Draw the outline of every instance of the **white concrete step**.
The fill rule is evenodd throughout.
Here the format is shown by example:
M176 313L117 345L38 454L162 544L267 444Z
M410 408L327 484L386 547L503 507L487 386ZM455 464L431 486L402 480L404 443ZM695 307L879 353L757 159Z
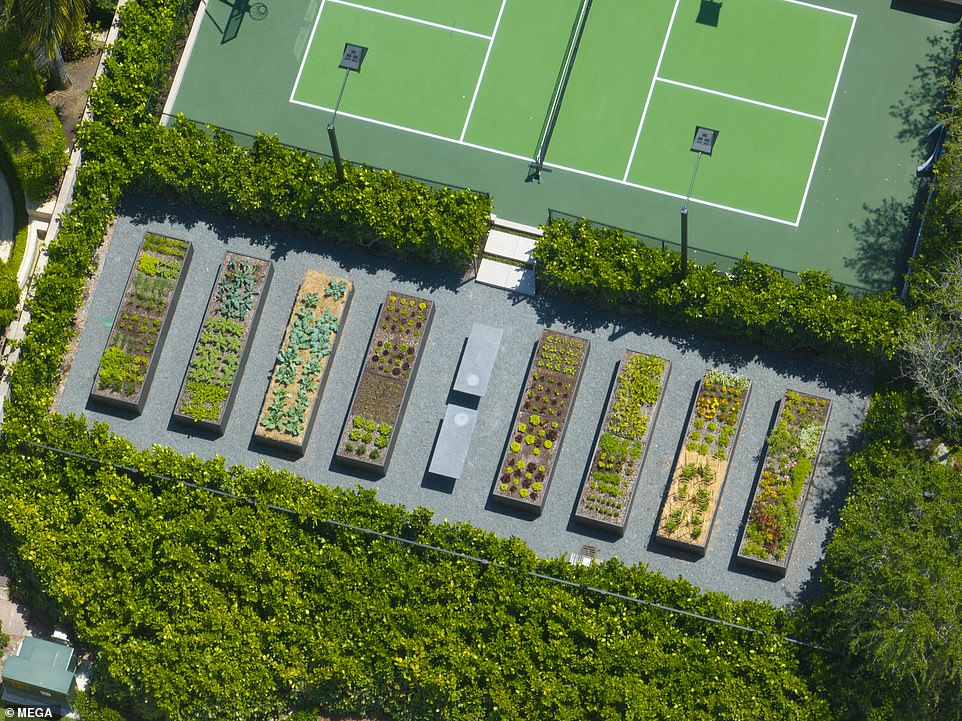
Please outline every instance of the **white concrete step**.
M511 234L495 229L490 229L483 252L493 255L514 260L530 265L534 265L533 253L535 246L535 240Z
M542 237L543 233L542 229L534 226L527 225L501 218L491 213L491 222L494 227L509 231Z
M486 258L481 260L475 281L480 283L531 296L536 294L535 274L533 269L521 267Z

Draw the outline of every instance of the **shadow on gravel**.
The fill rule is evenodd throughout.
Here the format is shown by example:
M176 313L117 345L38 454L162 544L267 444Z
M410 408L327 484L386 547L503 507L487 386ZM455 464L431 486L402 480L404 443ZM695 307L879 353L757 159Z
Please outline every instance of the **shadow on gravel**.
M817 558L808 578L801 583L796 593L790 596L792 603L801 604L810 602L817 598L821 591L821 573L827 546L832 538L832 531L837 527L843 506L850 490L850 474L845 459L857 451L861 441L861 435L857 433L845 437L827 438L826 442L830 457L840 459L834 466L823 470L815 480L810 492L808 502L812 507L812 512L816 520L827 525L831 530L822 540ZM825 476L840 480L835 483L824 483Z
M166 198L153 199L140 196L126 196L117 215L127 215L135 224L170 223L182 225L190 232L201 226L209 229L224 241L233 238L239 238L247 241L257 248L263 248L271 260L278 261L292 254L310 254L334 260L349 273L365 272L371 276L381 271L390 271L398 282L412 283L421 291L435 291L441 289L456 291L465 281L466 275L433 266L403 260L393 255L377 254L370 249L351 247L328 241L322 238L288 231L283 231L183 206Z
M86 412L96 412L106 414L121 420L130 421L138 418L140 414L133 410L128 410L102 403L94 402L88 398L84 408Z
M863 393L867 387L865 375L826 365L816 360L783 352L763 350L755 346L743 346L681 329L669 329L644 319L621 315L583 303L575 303L550 295L540 295L530 299L541 324L549 327L555 324L565 325L580 333L611 328L610 341L631 332L667 340L681 351L695 353L702 358L707 366L732 369L734 373L752 363L761 363L781 375L807 382L818 382L838 393Z

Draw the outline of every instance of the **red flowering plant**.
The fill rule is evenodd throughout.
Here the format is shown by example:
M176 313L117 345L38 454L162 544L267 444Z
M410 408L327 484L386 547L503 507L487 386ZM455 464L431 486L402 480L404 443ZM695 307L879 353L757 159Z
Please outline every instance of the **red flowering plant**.
M767 438L767 450L759 483L749 513L749 518L741 548L741 555L777 562L782 562L796 532L806 484L812 476L830 409L830 403L827 399L789 390L785 395L775 427Z

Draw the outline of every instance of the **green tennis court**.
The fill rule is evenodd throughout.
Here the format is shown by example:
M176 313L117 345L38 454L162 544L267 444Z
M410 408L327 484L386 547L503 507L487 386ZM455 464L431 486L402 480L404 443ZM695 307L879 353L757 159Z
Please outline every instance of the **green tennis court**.
M679 219L697 157L689 151L696 124L720 130L713 154L699 163L690 216L693 260L725 268L742 255L788 270L828 270L839 281L874 289L889 287L904 256L906 227L915 193L915 168L925 155L919 144L933 124L941 101L933 91L955 52L958 23L912 4L867 0L599 0L469 0L203 0L163 112L230 129L241 143L251 143L255 132L275 133L281 142L329 155L332 149L326 131L345 75L338 67L345 42L369 47L362 70L348 79L336 122L341 154L347 159L429 180L489 192L499 217L535 225L546 222L550 210L634 230L667 247L679 240ZM531 173L543 150L541 183Z
M337 66L344 40L374 48L339 106L339 113L358 120L522 160L544 159L543 166L682 199L688 191L694 156L687 151L696 124L719 129L718 152L701 166L692 201L793 226L799 225L855 24L855 15L794 0L645 0L321 0L293 87L290 102L332 113L345 75Z

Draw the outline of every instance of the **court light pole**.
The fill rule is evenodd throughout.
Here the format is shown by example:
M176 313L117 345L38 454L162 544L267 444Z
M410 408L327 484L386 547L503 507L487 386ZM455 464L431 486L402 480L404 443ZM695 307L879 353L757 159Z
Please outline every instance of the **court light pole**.
M359 73L368 48L346 42L341 59L338 67L345 70L345 74L335 106L333 115L327 126L328 135L339 181L344 183L345 177L342 159L340 153L335 130L335 123L339 106L344 93L348 77L352 71Z
M690 150L697 153L696 162L684 206L681 211L681 274L682 280L687 276L688 258L688 208L693 189L700 160L703 154L711 156L719 131L700 126L696 126L694 138Z

